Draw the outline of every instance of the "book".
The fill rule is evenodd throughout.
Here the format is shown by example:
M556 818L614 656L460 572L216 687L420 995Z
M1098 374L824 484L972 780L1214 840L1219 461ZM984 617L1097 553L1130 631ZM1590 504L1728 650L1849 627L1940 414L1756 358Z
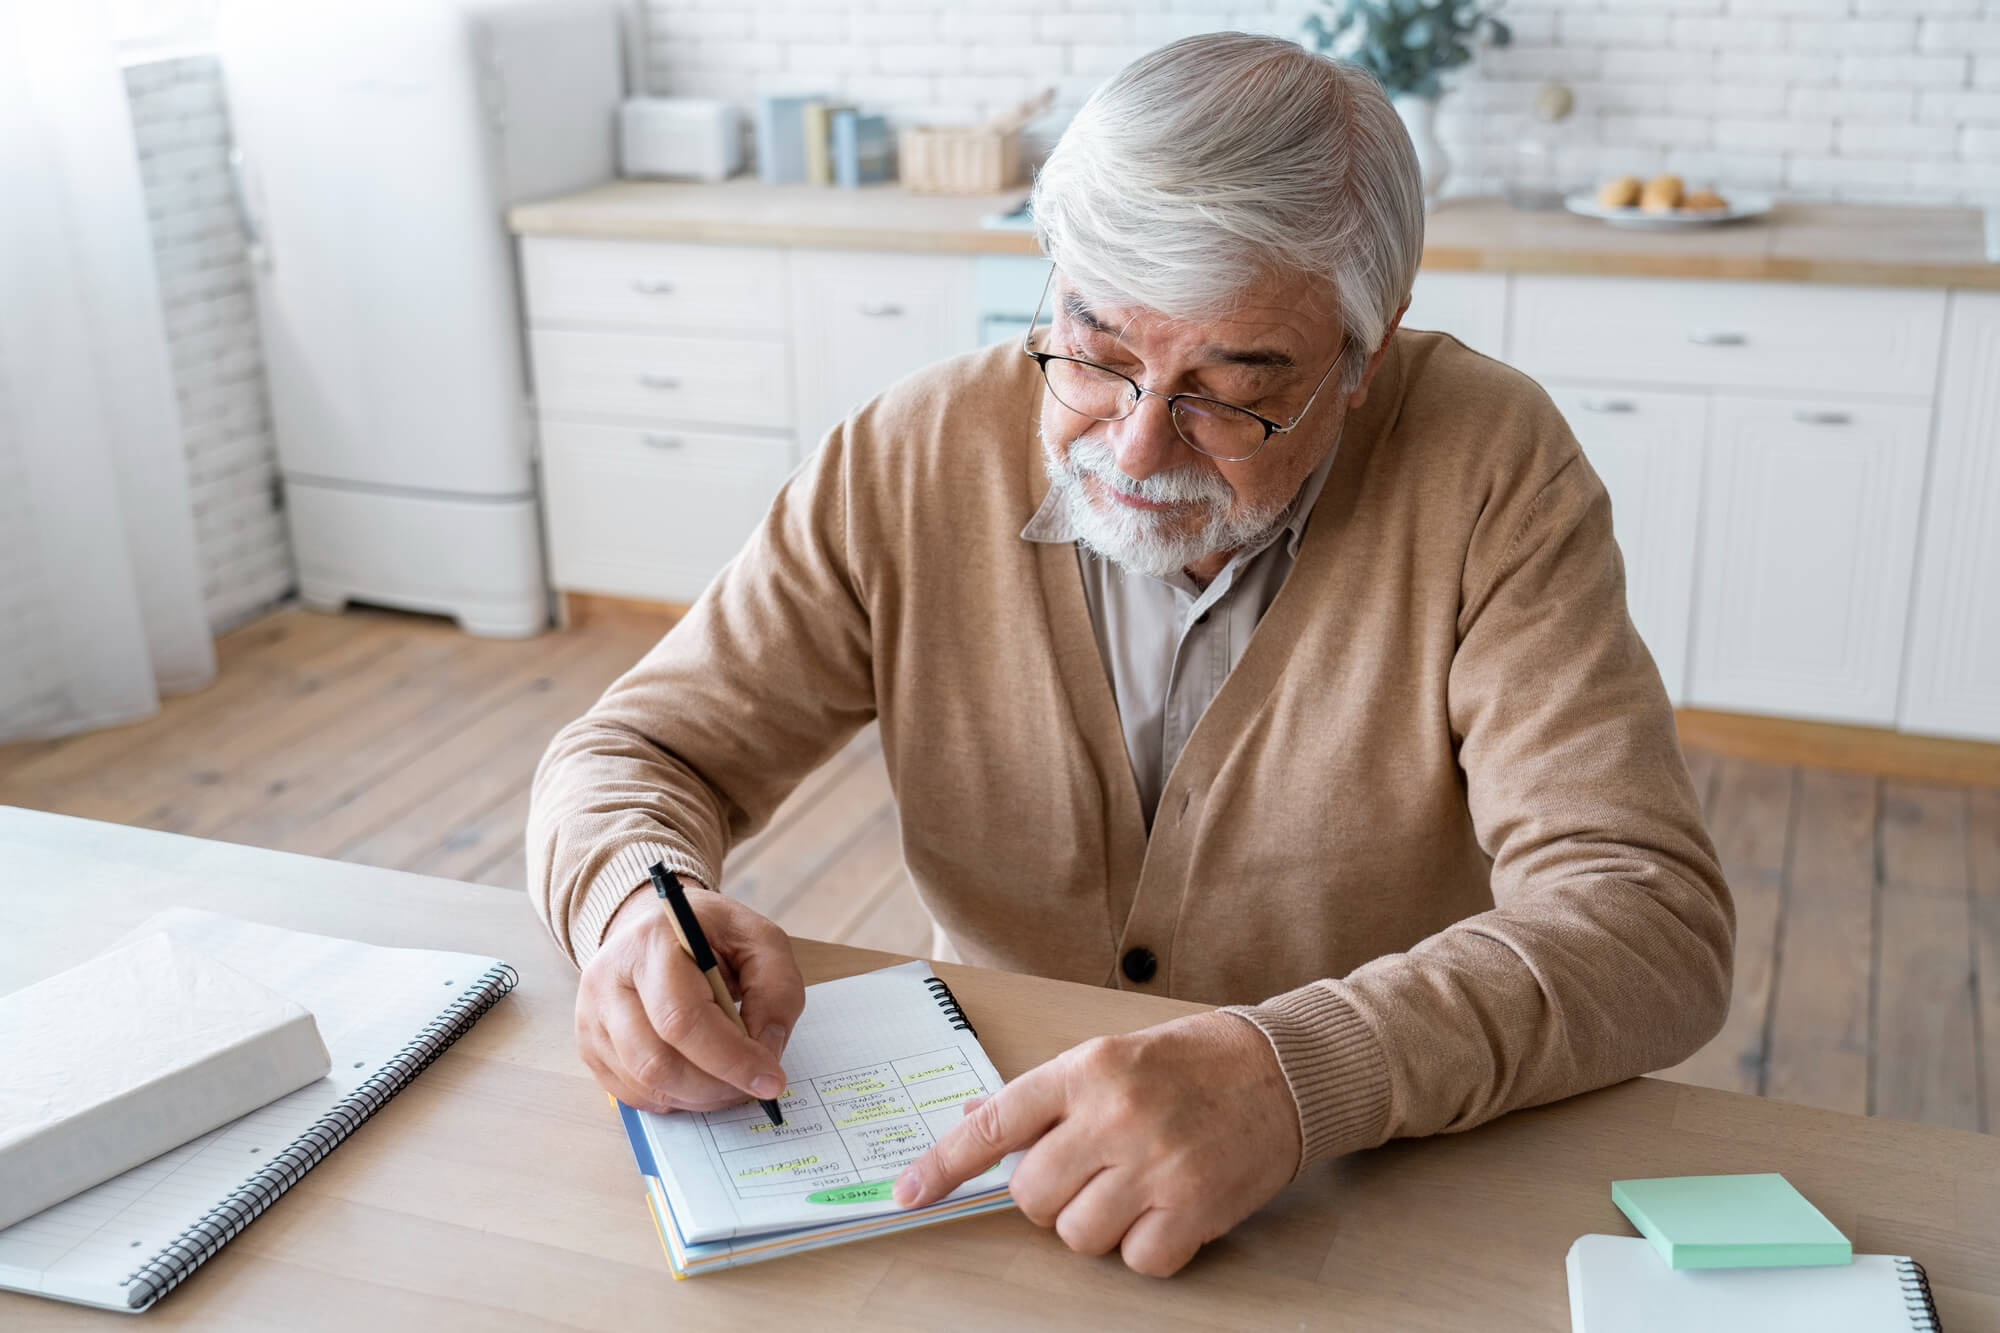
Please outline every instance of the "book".
M1943 1333L1924 1267L1908 1256L1855 1255L1849 1265L1742 1269L1673 1269L1666 1265L1645 1238L1585 1234L1570 1247L1566 1261L1572 1333L1879 1333L1904 1329L1916 1333Z
M1672 1269L1848 1264L1852 1256L1849 1240L1780 1174L1766 1173L1621 1180L1612 1182L1613 1201Z
M1006 1186L1019 1154L1012 1154L932 1205L905 1210L889 1194L896 1175L960 1119L965 1100L998 1091L1003 1084L948 987L919 961L807 987L807 1005L781 1059L790 1084L780 1101L786 1124L773 1128L754 1101L713 1112L648 1113L617 1102L670 1266L676 1279L1013 1206Z
M70 969L0 998L0 1177L0 1228L20 1220L327 1075L331 1061L312 1016L302 1006L164 933L152 933L104 952Z
M766 95L759 98L756 129L758 175L765 184L803 183L807 177L806 145L802 112L808 104L825 101L822 94L799 96Z
M841 108L832 113L831 148L834 183L844 188L857 188L861 185L886 181L891 177L893 165L893 140L886 117L878 115L863 116L851 108Z
M501 960L460 953L375 946L273 927L191 909L173 909L151 918L135 934L162 933L286 997L312 1014L332 1060L327 1076L0 1231L0 1287L122 1311L144 1310L187 1278L430 1064L516 983L516 972Z
M814 101L802 108L802 129L806 166L806 182L817 185L830 185L834 182L830 151L830 127L833 108L825 102Z

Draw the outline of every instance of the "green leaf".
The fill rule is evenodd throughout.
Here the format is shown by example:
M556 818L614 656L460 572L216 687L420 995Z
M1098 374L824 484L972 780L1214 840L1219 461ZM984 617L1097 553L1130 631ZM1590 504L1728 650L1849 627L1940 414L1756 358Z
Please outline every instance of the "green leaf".
M1496 47L1506 47L1510 45L1512 40L1512 32L1509 26L1497 19L1488 19L1492 44Z

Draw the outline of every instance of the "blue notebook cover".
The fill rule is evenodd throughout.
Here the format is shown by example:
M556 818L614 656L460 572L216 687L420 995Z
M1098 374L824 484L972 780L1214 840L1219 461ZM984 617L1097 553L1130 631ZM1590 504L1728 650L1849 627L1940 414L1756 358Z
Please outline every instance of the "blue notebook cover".
M807 177L803 110L809 104L826 100L823 94L767 95L759 99L757 121L757 160L760 179L767 184L802 183Z
M831 141L835 185L853 188L890 179L893 140L885 117L878 115L861 115L851 110L836 111L832 119Z

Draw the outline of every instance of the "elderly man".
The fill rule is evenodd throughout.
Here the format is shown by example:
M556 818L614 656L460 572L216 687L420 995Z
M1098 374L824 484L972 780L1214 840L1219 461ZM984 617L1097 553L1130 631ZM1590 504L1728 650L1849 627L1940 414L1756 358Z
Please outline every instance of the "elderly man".
M1220 34L1177 42L1133 64L1091 98L1035 185L1035 219L1053 267L1045 328L906 379L841 424L785 490L748 546L681 623L550 748L538 776L529 836L537 907L582 969L576 1020L583 1057L607 1089L642 1108L710 1108L781 1088L780 1055L804 998L781 931L720 892L694 894L708 936L734 969L753 1042L727 1023L642 890L653 860L718 890L726 850L860 727L878 718L910 870L949 957L1226 1007L1067 1052L980 1104L898 1179L899 1202L928 1203L1009 1150L1027 1149L1011 1185L1022 1212L1076 1248L1167 1275L1316 1161L1394 1137L1446 1132L1677 1062L1715 1032L1728 1002L1733 912L1678 747L1668 698L1628 618L1607 495L1549 400L1531 381L1441 335L1397 330L1422 250L1422 205L1412 148L1368 76L1275 39Z

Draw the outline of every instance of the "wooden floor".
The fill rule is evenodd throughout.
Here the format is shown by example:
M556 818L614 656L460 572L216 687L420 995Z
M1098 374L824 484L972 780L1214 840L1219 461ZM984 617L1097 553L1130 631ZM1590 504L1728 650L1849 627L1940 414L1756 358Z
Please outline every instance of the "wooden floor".
M578 714L659 636L661 622L613 619L523 642L472 639L433 619L364 610L333 617L286 609L223 638L219 681L141 723L52 742L0 747L0 802L518 888L526 877L521 835L533 766L555 729ZM1739 909L1739 950L1733 1009L1722 1035L1669 1077L1822 1106L1982 1130L2000 1126L2000 787L1946 786L1694 752L1689 758ZM898 826L873 728L802 784L764 832L735 850L725 871L730 889L796 933L905 952L927 952L930 928L901 865Z

